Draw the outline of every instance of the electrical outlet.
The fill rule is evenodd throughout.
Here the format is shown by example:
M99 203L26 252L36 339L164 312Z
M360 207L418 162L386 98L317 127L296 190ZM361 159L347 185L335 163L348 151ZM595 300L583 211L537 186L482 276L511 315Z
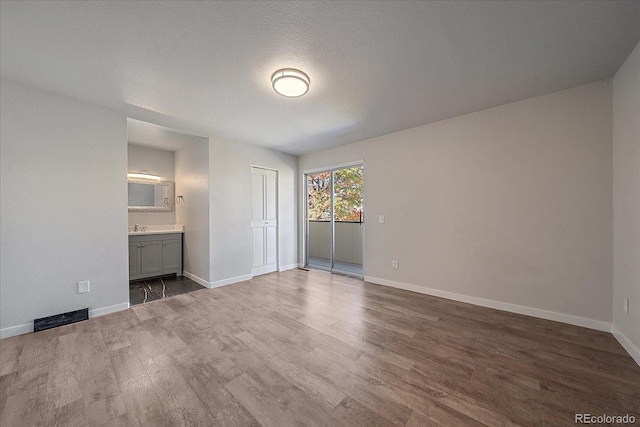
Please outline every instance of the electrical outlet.
M79 281L78 284L78 293L86 293L90 292L90 281L86 280L88 281Z
M624 312L625 314L629 314L629 298L624 298Z
M399 269L398 268L398 261L396 260L392 260L392 268L395 270Z
M379 218L379 223L381 224L385 223L385 217L384 215L380 215Z

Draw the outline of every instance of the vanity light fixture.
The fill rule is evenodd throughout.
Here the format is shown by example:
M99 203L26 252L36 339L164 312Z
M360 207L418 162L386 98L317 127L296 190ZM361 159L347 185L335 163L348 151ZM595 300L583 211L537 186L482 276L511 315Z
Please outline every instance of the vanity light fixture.
M127 177L130 178L144 179L148 179L160 181L161 177L160 176L146 173L127 173Z
M271 76L272 86L275 91L280 94L287 97L300 97L308 92L310 84L310 80L307 74L299 70L290 68L285 68L277 71Z

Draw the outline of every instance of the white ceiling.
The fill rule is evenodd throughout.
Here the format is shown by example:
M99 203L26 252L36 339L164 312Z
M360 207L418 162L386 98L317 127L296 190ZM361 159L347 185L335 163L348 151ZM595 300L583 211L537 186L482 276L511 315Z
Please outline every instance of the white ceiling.
M175 151L199 138L198 136L193 135L176 131L172 129L146 122L129 118L127 122L128 143L130 144L154 148L171 151Z
M356 141L611 77L640 40L640 1L474 2L204 2L9 2L0 2L0 70L2 77L126 111L129 115L172 127L177 127L299 154ZM289 99L276 94L270 86L270 75L281 67L297 67L310 75L311 89L303 98Z

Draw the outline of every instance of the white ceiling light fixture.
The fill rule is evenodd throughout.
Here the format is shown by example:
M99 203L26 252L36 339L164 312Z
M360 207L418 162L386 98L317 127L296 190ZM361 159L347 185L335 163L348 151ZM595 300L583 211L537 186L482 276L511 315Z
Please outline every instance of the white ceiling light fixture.
M300 97L308 92L310 84L310 80L307 74L299 70L290 68L285 68L277 71L273 74L271 78L273 89L280 94L287 97Z

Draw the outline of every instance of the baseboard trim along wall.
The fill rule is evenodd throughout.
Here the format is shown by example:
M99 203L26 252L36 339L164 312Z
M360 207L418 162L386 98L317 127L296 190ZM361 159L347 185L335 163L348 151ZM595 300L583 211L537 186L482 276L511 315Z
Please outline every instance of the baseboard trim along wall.
M230 278L212 282L210 284L210 288L215 288L232 284L249 280L252 278L252 274L246 274L248 275L244 275Z
M476 305L540 318L569 324L607 332L611 332L612 323L560 313L524 306L460 294L399 282L369 276L365 276L364 280L368 282L429 295Z
M290 265L286 265L279 268L279 272L283 272L289 270L295 269L299 267L298 266L297 264L288 264Z
M640 367L640 351L628 338L624 333L617 328L615 324L612 324L611 328L611 332L623 347L631 356L636 362Z
M128 309L131 303L127 302L107 307L89 310L89 316L90 318L104 315Z
M183 275L191 280L192 280L197 283L208 288L211 288L211 283L189 272L185 271L183 271Z
M19 325L2 329L0 329L0 339L8 338L14 336L33 332L34 327L33 322L27 324Z
M0 329L0 339L7 338L19 335L33 332L34 327L33 322L29 323L6 328ZM97 317L108 314L128 309L130 306L129 302L125 302L127 303L123 303L111 306L89 310L89 318Z

